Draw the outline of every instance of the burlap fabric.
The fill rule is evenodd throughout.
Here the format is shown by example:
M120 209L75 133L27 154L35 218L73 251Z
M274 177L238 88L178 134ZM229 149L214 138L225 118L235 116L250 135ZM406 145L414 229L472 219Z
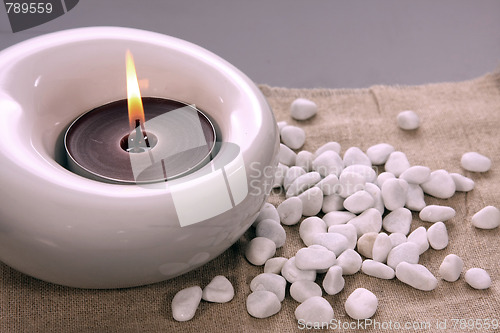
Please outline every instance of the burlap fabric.
M391 325L411 325L411 331L441 331L445 319L448 331L460 332L474 319L476 327L500 320L500 228L493 230L478 230L471 225L471 216L486 205L500 206L500 74L489 74L471 81L407 87L393 86L375 86L368 89L350 90L317 89L313 90L276 88L261 86L279 121L284 120L304 128L307 134L307 141L303 149L313 151L328 141L340 142L343 151L353 145L365 150L373 144L388 142L407 154L411 164L462 173L476 181L476 187L471 193L457 193L452 199L440 200L426 196L426 203L448 205L457 211L456 217L446 223L450 238L449 246L442 251L429 250L421 256L420 262L436 275L441 262L447 254L454 253L462 257L466 268L479 267L486 269L492 277L492 286L487 290L474 290L465 283L463 276L453 284L439 279L438 287L432 292L419 291L396 280L381 280L360 273L345 277L345 288L340 294L325 297L333 306L336 320L353 325L343 306L348 295L357 287L365 287L377 295L379 302L378 310L372 319L383 327L366 327L368 331L378 332ZM237 243L219 257L201 268L172 280L143 287L118 290L81 290L54 285L29 277L1 264L0 269L0 332L7 332L289 332L300 331L293 313L298 304L288 294L279 313L267 319L253 319L246 311L245 302L252 278L263 272L263 267L252 266L244 258L244 248L255 232L250 229ZM214 304L202 301L193 320L181 323L173 320L170 305L173 297L180 289L195 285L206 286L215 275L225 275L234 285L237 294L230 303ZM482 174L468 173L460 167L461 154L468 151L477 151L490 157L494 164L489 172ZM309 98L319 105L319 113L310 120L298 123L289 117L289 104L297 97ZM421 116L422 124L418 130L409 132L399 129L396 124L396 113L408 109L414 110ZM277 256L291 257L303 245L298 235L298 226L286 227L287 241L285 246L277 251ZM268 200L277 206L284 198L283 194L273 193ZM412 229L430 224L421 222L415 213ZM348 331L330 326L331 331ZM319 274L317 282L321 282L324 276Z

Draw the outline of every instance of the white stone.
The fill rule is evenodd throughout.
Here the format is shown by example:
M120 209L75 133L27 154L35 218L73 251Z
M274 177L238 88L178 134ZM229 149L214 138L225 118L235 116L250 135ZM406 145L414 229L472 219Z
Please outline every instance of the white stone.
M320 270L327 269L332 266L336 263L336 258L335 253L329 250L323 246L315 246L313 247L303 248L298 250L295 256L295 264L299 269L304 270Z
M302 168L307 172L313 171L312 170L312 163L314 159L314 154L308 151L303 150L298 153L297 153L295 165Z
M349 248L349 242L345 236L341 234L335 233L331 233L325 232L327 233L318 233L314 234L312 240L314 244L320 245L335 253L336 256L338 256L347 249Z
M314 325L322 325L322 323L330 323L334 318L334 312L332 307L328 301L322 297L318 296L314 296L309 298L303 302L296 308L295 312L295 316L298 322L301 323L307 327L309 326L314 327Z
M420 119L418 115L413 111L409 110L405 111L401 111L397 116L397 122L399 127L404 130L413 130L417 129L420 125Z
M355 251L351 249L346 249L337 259L337 265L341 267L343 275L352 275L356 273L360 270L362 263L362 259L360 255Z
M288 260L287 258L281 257L274 257L267 260L264 266L264 273L269 273L280 274L283 266Z
M302 216L303 207L302 200L297 197L292 197L283 201L277 208L281 223L285 225L293 225L297 224Z
M281 121L277 122L277 125L278 127L280 133L281 131L284 127L288 125L287 121Z
M310 298L316 296L322 296L322 291L320 286L312 281L304 280L300 280L291 284L290 289L290 296L296 301L301 303Z
M431 172L429 180L425 182L420 185L425 193L440 199L446 199L450 198L454 195L456 188L455 183L453 179L447 171L442 169Z
M277 313L281 310L281 303L276 295L272 292L264 290L260 290L251 293L247 298L246 303L247 312L253 317L261 319L269 317Z
M376 261L368 259L365 259L362 264L361 270L364 274L382 279L393 279L395 276L395 272L392 268L381 262Z
M336 233L341 234L345 236L348 242L348 248L354 249L356 247L357 241L357 233L356 229L353 225L347 224L342 224L338 225L332 225L328 227L328 233Z
M316 103L308 99L302 98L298 98L293 101L291 105L290 112L291 117L297 120L306 120L312 117L317 113L318 109Z
M392 211L398 208L402 208L406 203L406 199L408 187L408 183L404 180L400 179L387 179L383 184L381 189L381 193L384 204L387 209Z
M318 172L321 176L325 177L330 174L335 174L336 176L340 175L343 169L343 162L339 154L334 151L330 150L326 150L314 159L312 165L312 169Z
M195 314L202 297L202 288L198 286L194 286L183 289L176 293L172 301L171 305L173 317L176 321L187 321L193 318Z
M283 186L286 192L294 181L301 176L306 174L305 170L301 168L296 166L293 166L288 169L283 182Z
M334 295L338 293L343 289L345 285L345 281L342 275L343 270L342 267L336 265L329 268L323 280L322 284L323 288L328 295Z
M231 301L235 294L234 288L230 281L224 276L219 275L214 277L208 285L203 289L202 294L202 299L209 302L221 303L225 303Z
M328 196L336 193L338 186L339 182L338 178L335 174L331 174L329 175L328 175L316 184L315 186L319 187L322 191L325 196Z
M273 204L269 203L265 203L260 210L258 215L256 219L253 224L254 227L256 227L260 221L267 219L271 219L279 223L280 222L280 218L276 208Z
M339 182L338 193L341 197L346 198L356 192L364 189L366 181L365 182L365 177L355 172L342 172L339 178Z
M326 224L328 228L329 227L336 225L341 225L345 224L353 218L357 216L356 215L352 213L345 211L333 211L328 213L323 216L323 220Z
M472 268L468 270L467 270L464 276L465 280L472 288L477 289L486 289L490 287L491 285L491 279L489 275L484 269L478 268Z
M349 295L345 302L345 309L347 314L352 318L358 320L371 318L375 313L377 309L378 305L378 300L376 296L370 291L364 288L357 288Z
M485 229L492 229L497 228L500 224L500 210L493 206L487 206L482 209L473 215L472 219L472 223L476 228Z
M458 280L463 269L464 265L463 260L458 256L454 254L448 254L444 259L439 268L439 275L445 280L449 282L453 282Z
M379 233L382 227L382 217L380 213L377 209L373 208L369 208L358 216L352 219L346 223L354 225L357 231L358 237L366 233L370 232L374 232Z
M321 190L317 187L312 187L299 195L298 197L302 200L303 206L303 210L302 214L305 216L313 216L317 214L321 211L323 203L323 194Z
M402 207L394 210L388 214L384 217L382 223L383 229L391 233L400 233L404 235L408 235L411 225L412 219L412 215L411 211L406 208Z
M429 244L427 236L427 230L423 227L417 227L413 232L408 235L407 242L413 243L417 245L418 249L418 253L421 254L425 252L429 247Z
M267 219L260 222L256 227L256 237L263 237L267 238L271 240L276 244L276 248L280 248L285 244L286 240L286 232L279 222L271 219Z
M257 266L264 265L267 260L275 255L276 251L276 244L271 240L267 238L263 237L256 237L251 240L248 244L245 253L247 260L252 264Z
M316 270L302 270L297 267L295 263L295 257L291 257L282 267L281 274L288 282L293 283L299 280L303 280L316 281Z
M446 227L443 222L437 222L430 226L427 231L427 235L428 241L431 247L436 250L441 250L447 247L448 243L448 235Z
M381 189L386 180L391 179L395 179L396 177L395 175L390 172L389 172L386 171L379 174L376 181L376 185Z
M390 234L389 237L391 239L392 245L393 248L403 243L407 242L407 238L404 234L396 232Z
M409 168L410 168L410 164L405 153L399 151L395 151L390 154L388 159L385 164L385 170L393 174L397 177L399 177L403 172Z
M304 145L306 138L305 131L301 128L294 126L289 125L282 128L281 133L281 141L287 146L292 149L300 149Z
M385 164L390 154L395 150L393 146L389 144L385 143L381 143L370 147L367 149L366 153L370 160L373 165L380 165Z
M355 165L351 165L344 168L343 172L353 172L357 173L361 175L365 178L366 183L374 183L377 179L377 174L375 170L370 166L365 165L361 164L353 164Z
M381 214L384 214L385 210L385 206L382 197L380 188L375 184L373 183L366 183L365 186L365 191L367 191L374 199L374 203L373 208L377 209Z
M415 243L409 242L405 242L395 247L389 252L387 260L387 265L395 270L399 263L403 262L407 262L411 264L415 264L418 263L419 257L419 251L418 247Z
M461 158L461 166L466 170L474 172L487 172L491 167L491 160L487 157L483 155L476 152L468 152L463 154Z
M284 144L280 144L280 148L278 158L280 163L281 163L288 166L293 166L295 165L296 157L296 153Z
M437 284L437 280L433 274L424 266L419 264L414 264L406 262L402 262L396 266L396 276L398 280L415 288L424 291L430 291L436 288Z
M456 213L454 209L450 207L446 206L434 205L428 205L419 212L419 218L423 221L429 222L433 222L446 221L454 217Z
M322 210L325 214L326 213L337 211L341 211L344 210L343 204L344 200L345 199L337 194L330 194L332 195L325 195L323 199Z
M341 148L340 144L336 142L331 141L326 143L320 147L315 151L315 155L316 157L320 156L323 152L330 150L335 152L338 154L340 154Z
M321 218L314 216L304 219L301 223L299 229L299 233L300 237L306 246L313 245L313 236L318 233L327 233L327 226Z
M252 279L250 283L250 290L253 292L263 290L269 291L274 293L278 298L280 302L284 300L285 296L286 281L284 277L280 275L271 273L261 273Z
M283 182L286 174L289 168L289 167L281 163L279 163L275 170L275 177L273 181L273 188L279 188L283 186Z
M409 183L416 184L420 184L428 180L429 180L430 175L431 171L430 168L423 166L412 166L403 172L402 172L399 178L406 180Z
M365 165L369 167L371 167L371 161L367 155L360 149L357 147L349 147L344 154L343 160L344 164L345 167L358 164Z
M362 190L354 193L348 197L344 200L344 208L349 211L355 214L359 214L369 208L372 208L375 202L371 194L364 190Z
M424 193L420 185L414 184L408 184L408 189L406 199L405 207L413 211L421 211L426 205L424 197Z
M321 179L320 173L314 172L308 172L296 178L291 184L288 188L286 192L286 198L288 198L299 195L308 189L312 187L318 183Z
M360 237L359 238L357 242L357 249L358 253L362 255L366 258L368 258L372 259L372 257L373 245L379 233L375 232L369 232L364 234Z
M473 180L460 174L456 173L449 173L452 178L454 182L456 187L456 191L464 192L468 192L474 189L475 183Z
M391 239L390 239L388 235L384 233L379 233L373 244L372 255L373 260L380 262L386 262L388 254L392 249L393 248Z

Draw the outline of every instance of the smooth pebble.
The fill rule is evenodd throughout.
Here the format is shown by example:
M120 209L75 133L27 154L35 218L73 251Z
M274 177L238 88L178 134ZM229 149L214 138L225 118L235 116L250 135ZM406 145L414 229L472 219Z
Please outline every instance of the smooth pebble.
M224 303L228 302L232 300L235 294L234 288L230 281L224 276L219 275L214 277L211 281L202 291L202 299L206 301L218 303Z
M264 273L269 273L280 274L283 266L288 260L287 258L283 257L274 257L267 260L264 266Z
M447 171L440 169L441 170L436 170L431 173L429 180L421 184L420 185L425 193L440 199L446 199L450 198L454 195L456 188L455 183L453 179Z
M325 195L323 199L322 210L325 214L326 213L337 211L341 211L344 210L343 203L345 199L337 194L332 194L330 195Z
M491 167L491 160L487 157L483 155L476 152L468 152L463 154L461 158L461 166L466 170L474 172L487 172Z
M330 174L334 174L339 177L343 169L343 162L339 154L334 151L330 150L326 150L314 159L312 163L312 169L317 172L324 178Z
M286 121L281 121L277 122L277 125L280 132L281 132L281 131L284 127L288 125L288 122Z
M250 290L254 292L260 290L264 290L272 292L277 296L280 302L284 300L285 296L286 281L284 277L280 275L271 273L261 273L252 279L250 283Z
M302 270L297 267L295 263L295 257L291 257L283 266L282 269L281 274L288 282L292 283L299 280L303 280L316 281L316 270Z
M312 163L314 159L314 154L308 151L303 150L298 153L297 153L295 165L296 166L303 168L306 172L308 172L312 171Z
M313 244L321 245L331 251L337 256L344 252L345 250L349 248L349 242L345 236L341 234L337 233L331 233L327 232L325 233L317 233L313 235Z
M396 178L396 176L390 172L384 171L377 176L376 185L381 189L386 180Z
M319 147L315 152L315 156L317 157L319 156L326 151L330 150L335 152L338 154L340 154L341 148L340 144L336 142L332 141L330 141Z
M306 174L305 170L301 168L296 166L293 166L288 169L283 182L283 186L286 192L294 181L301 176Z
M273 204L269 203L265 203L259 212L259 213L254 223L254 226L257 226L258 223L263 220L267 219L271 219L279 223L280 219L279 215L276 208Z
M295 316L298 321L303 324L307 327L309 326L314 327L314 325L322 325L322 323L330 323L334 318L334 312L332 307L328 301L324 298L319 296L314 296L309 298L303 302L296 308L295 312Z
M376 208L370 208L365 211L359 215L353 218L346 223L351 224L355 227L357 232L357 236L360 237L364 234L370 232L374 232L379 233L382 227L382 218L381 214Z
M437 284L437 280L433 274L424 266L419 264L414 264L406 262L402 262L397 265L396 270L396 276L398 280L415 288L424 291L430 291L436 288Z
M359 165L357 164L364 165L371 167L372 165L371 161L369 158L360 148L356 147L350 147L345 151L343 159L344 165L345 167L353 165Z
M395 272L392 268L381 262L376 261L369 259L365 259L362 264L361 270L364 274L368 275L382 279L393 279L395 276Z
M303 205L303 209L302 214L305 216L313 216L317 214L321 211L323 203L323 194L321 190L317 187L312 187L299 195L298 197L302 200Z
M296 153L284 144L280 144L280 148L278 158L280 163L281 163L288 166L293 166L295 165L296 157Z
M407 242L413 243L417 245L418 249L418 253L421 254L425 252L429 247L429 244L427 236L427 230L423 227L418 227L412 232L408 235Z
M356 215L350 212L344 211L333 211L328 213L323 216L323 220L329 228L330 227L334 225L341 225L345 224L353 218L357 216Z
M441 250L447 247L449 239L447 229L443 222L437 222L428 228L427 232L427 236L429 244L433 249L437 250Z
M411 225L412 219L412 215L411 211L403 207L401 207L394 210L388 214L384 217L382 223L383 229L391 233L400 233L404 235L408 235Z
M172 301L171 305L173 317L176 321L187 321L193 318L195 314L202 297L202 288L198 286L194 286L183 289L176 293Z
M389 144L385 143L381 143L372 146L367 149L366 153L370 160L373 165L380 165L385 164L390 154L395 150L393 146Z
M359 174L362 175L367 183L373 183L375 182L377 178L377 174L375 170L370 166L365 165L361 164L356 164L345 167L342 172L354 172Z
M291 284L290 289L290 296L296 301L301 303L310 298L316 296L322 296L322 291L320 286L312 281L304 280L300 280Z
M297 224L302 216L303 207L302 200L297 197L292 197L283 201L277 208L281 223L285 225L293 225Z
M305 131L301 128L294 126L287 125L281 129L281 141L287 146L292 149L300 149L304 145L306 138Z
M337 265L341 267L343 275L352 275L356 273L360 270L362 263L362 259L360 255L356 251L351 249L346 249L337 259Z
M419 260L419 251L418 247L415 243L409 242L405 242L393 248L389 253L387 259L387 265L394 269L402 262L407 262L411 264L417 264Z
M338 193L341 197L346 198L356 192L362 190L364 190L366 181L364 176L358 173L350 171L352 172L343 172L340 174L339 181Z
M329 174L315 185L316 186L320 188L325 196L331 195L336 193L338 187L339 182L338 177L334 174Z
M323 288L328 295L334 295L340 292L344 288L345 284L345 280L342 275L343 271L342 267L336 265L329 268L323 280L322 284Z
M454 254L448 254L444 259L439 268L439 275L445 280L449 282L453 282L458 280L462 271L464 266L464 262L460 257Z
M474 189L475 183L473 180L460 174L456 173L449 173L452 178L454 182L456 187L456 191L464 192L468 192Z
M417 129L420 125L420 119L418 115L413 111L409 110L408 110L400 112L397 116L397 123L400 128L404 130L413 130Z
M429 222L433 222L446 221L454 217L456 213L454 209L450 207L446 206L434 205L428 205L421 210L419 214L419 218L423 221Z
M278 163L278 165L275 170L275 177L273 183L273 188L279 188L283 186L283 182L286 174L289 168L289 167L281 163Z
M414 184L408 184L408 189L407 191L405 207L413 211L421 211L426 205L426 203L424 197L424 193L420 185Z
M280 248L285 244L286 240L286 232L279 222L271 219L265 219L259 223L256 227L256 237L263 237L267 238L271 240L276 244L276 248Z
M357 249L358 253L362 255L366 258L368 258L372 259L372 255L373 245L379 233L375 232L369 232L364 234L360 237L359 238L357 242Z
M467 284L469 284L472 288L477 289L486 289L490 287L491 285L491 278L487 272L483 269L479 268L472 268L468 270L467 270L464 276L464 278Z
M388 235L384 233L379 233L373 244L372 252L372 256L373 260L380 262L386 262L388 254L392 249L393 248L391 239L390 239Z
M335 253L329 250L323 246L315 246L311 247L299 249L295 255L295 264L299 269L304 270L317 270L328 269L336 263L336 257Z
M486 206L476 213L473 216L471 220L473 225L477 228L484 229L492 229L497 228L500 224L500 210L493 206Z
M306 120L312 117L317 113L318 109L316 103L308 99L302 98L297 98L291 103L290 112L291 117L297 120Z
M377 209L381 214L384 214L385 210L385 206L382 197L380 188L375 184L373 183L366 183L365 186L365 191L366 191L373 197L374 201L373 208Z
M393 151L389 156L385 164L385 169L386 171L391 173L397 177L399 177L403 172L409 168L410 168L410 164L407 158L406 154L400 151Z
M320 233L327 233L327 226L324 221L320 218L316 216L312 216L305 219L301 222L299 229L299 235L303 242L307 246L314 244L313 241L313 235Z
M286 198L288 198L299 195L308 189L312 187L318 183L321 179L320 173L314 172L308 172L296 178L291 184L288 188L286 192Z
M416 184L420 184L428 180L430 176L431 171L430 168L423 166L412 166L403 172L402 172L399 178L406 180L409 183Z
M253 317L261 319L269 317L277 313L281 310L281 303L276 295L272 292L264 290L260 290L251 293L247 298L246 303L247 312Z
M357 241L357 233L356 229L353 225L349 224L340 224L338 225L332 225L328 227L328 233L336 233L341 234L346 237L346 238L348 242L348 248L354 249L356 247Z
M355 214L359 214L369 208L372 208L375 202L373 196L366 191L362 190L354 193L345 199L343 204L345 209Z
M352 318L356 320L367 319L373 316L377 310L378 304L378 300L376 296L370 291L364 288L357 288L349 295L345 302L345 309L347 314Z
M403 243L407 242L407 236L401 233L396 232L390 234L389 237L392 243L392 246L393 248Z
M276 251L276 246L275 242L267 238L263 237L256 237L251 240L248 244L245 253L246 259L252 264L257 266L264 265L266 261L275 255Z
M381 193L384 204L387 209L392 211L398 208L401 208L405 206L408 187L408 183L404 180L400 179L387 179L383 184L381 189Z

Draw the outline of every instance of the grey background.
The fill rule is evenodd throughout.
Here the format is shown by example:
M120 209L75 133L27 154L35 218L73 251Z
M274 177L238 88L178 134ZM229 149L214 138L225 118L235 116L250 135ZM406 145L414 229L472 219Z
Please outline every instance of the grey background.
M418 84L433 82L465 80L490 72L500 65L500 1L496 0L329 0L198 0L81 0L75 8L55 20L22 32L12 34L3 3L0 9L0 49L41 34L70 28L101 25L125 26L155 31L184 39L205 47L234 64L256 82L278 86L303 88L310 87L350 88L365 87L375 84Z

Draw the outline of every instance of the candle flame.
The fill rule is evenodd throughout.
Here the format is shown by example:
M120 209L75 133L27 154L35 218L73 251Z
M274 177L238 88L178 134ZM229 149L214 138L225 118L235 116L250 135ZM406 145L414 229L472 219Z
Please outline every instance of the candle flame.
M126 66L127 88L128 112L129 117L130 131L134 130L137 126L137 121L140 123L141 127L144 127L145 119L143 106L140 92L139 85L133 57L130 51L127 49L126 56Z

